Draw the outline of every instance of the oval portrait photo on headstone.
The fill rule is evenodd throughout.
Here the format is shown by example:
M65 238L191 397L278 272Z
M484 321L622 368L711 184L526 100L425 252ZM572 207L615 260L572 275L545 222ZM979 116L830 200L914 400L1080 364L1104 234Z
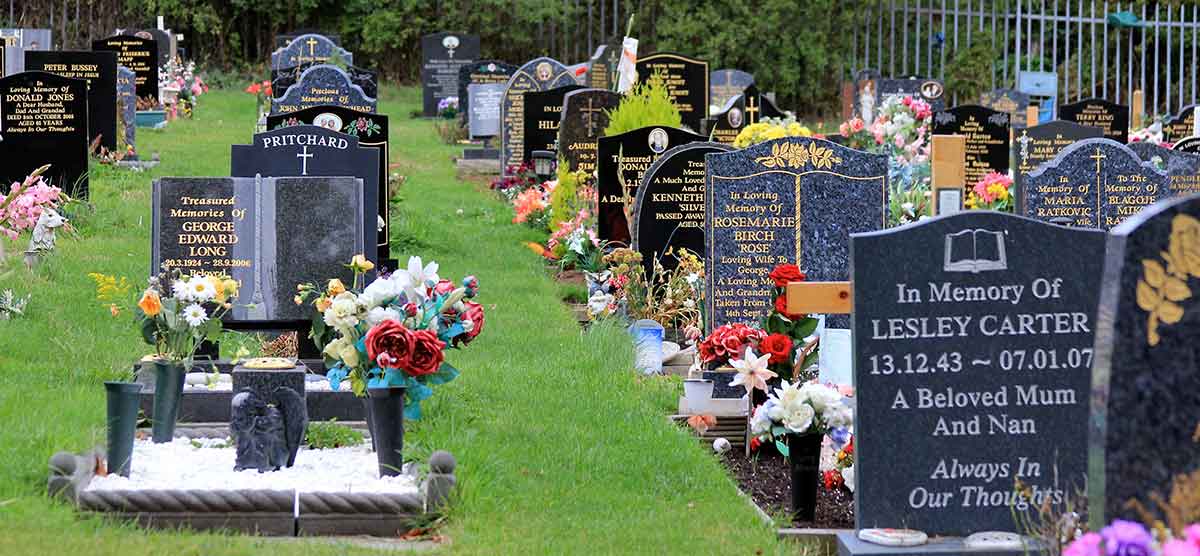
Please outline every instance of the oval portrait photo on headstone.
M667 132L661 128L655 128L649 135L648 140L648 144L651 150L656 154L664 152L669 146L669 138Z
M342 131L343 120L335 114L327 112L324 113L320 114L313 119L313 124L328 129L335 131Z

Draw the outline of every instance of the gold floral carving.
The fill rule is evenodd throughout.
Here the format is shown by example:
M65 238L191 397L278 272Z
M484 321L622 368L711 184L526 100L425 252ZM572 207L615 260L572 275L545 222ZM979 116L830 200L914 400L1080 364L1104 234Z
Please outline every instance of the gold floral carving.
M835 164L840 164L842 160L833 154L832 149L810 142L807 147L803 144L790 142L780 142L772 145L771 154L767 156L756 158L754 162L759 163L768 168L803 168L810 165L817 169L830 169Z
M1142 259L1143 275L1136 285L1136 300L1139 307L1148 313L1147 340L1149 345L1154 346L1160 343L1159 324L1178 324L1186 312L1180 303L1191 298L1192 293L1186 281L1190 277L1200 277L1200 220L1185 214L1178 214L1173 218L1168 250L1161 253L1161 261L1153 259Z

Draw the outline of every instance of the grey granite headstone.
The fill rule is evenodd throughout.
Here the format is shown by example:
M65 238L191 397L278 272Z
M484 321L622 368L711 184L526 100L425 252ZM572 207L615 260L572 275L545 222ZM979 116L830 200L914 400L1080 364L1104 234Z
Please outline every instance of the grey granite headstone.
M40 71L28 71L0 78L0 159L0 185L23 181L34 170L45 164L51 165L45 175L47 180L73 198L88 199L88 147L89 139L87 82Z
M1165 517L1153 497L1170 498L1174 480L1183 475L1197 476L1200 470L1200 347L1200 307L1193 292L1200 291L1200 198L1194 195L1160 202L1133 216L1109 232L1096 343L1096 362L1093 369L1092 416L1093 429L1089 438L1089 510L1093 531L1114 518L1142 520L1142 515L1128 504L1135 502L1160 519Z
M1158 200L1169 196L1168 176L1142 160L1126 146L1111 140L1102 138L1079 141L1062 150L1057 157L1025 177L1023 207L1026 216L1053 222L1108 230L1135 213Z
M886 155L861 152L822 139L791 137L761 143L739 151L706 155L706 291L708 296L706 326L711 329L730 323L756 324L773 306L772 283L767 275L777 264L796 263L812 281L847 280L848 274L850 233L878 230L885 226L887 201L888 163ZM845 316L832 315L830 326L844 328Z
M480 57L480 35L446 32L426 34L421 38L422 64L423 113L426 118L436 116L438 103L445 98L458 97L461 104L462 98L458 94L460 69L472 63Z
M703 119L708 116L709 100L709 62L673 53L654 53L637 59L636 68L639 83L650 79L652 75L659 73L665 76L668 93L680 112L684 126L693 130L700 130Z
M508 80L517 69L514 65L496 60L484 60L465 64L459 67L457 95L459 99L460 110L469 117L470 113L470 100L469 85L474 84L495 84L500 85L501 96ZM497 105L497 118L499 117L498 104ZM492 135L499 136L499 131Z
M136 90L139 98L151 98L157 101L159 97L159 50L164 47L152 38L146 38L135 36L116 35L108 38L92 41L92 51L108 51L117 53L117 63L134 71L136 75Z
M55 48L52 41L53 33L52 29L22 28L0 28L0 37L14 37L18 40L21 47L24 51L37 50L54 50Z
M909 96L922 99L930 104L933 112L944 110L946 104L944 84L940 80L924 78L908 78L906 79L876 79L873 84L876 102L875 106L876 114L878 110L889 98Z
M119 65L117 76L117 96L120 107L123 129L118 131L123 133L124 143L134 148L136 153L136 104L137 96L135 82L135 73L130 69Z
M558 128L558 155L561 160L565 160L570 171L584 171L590 174L596 171L598 158L597 141L609 124L610 114L620 103L623 96L615 92L604 89L582 89L567 93L563 98L561 117Z
M646 172L634 195L632 218L633 248L642 254L643 266L647 276L654 276L654 260L658 260L664 270L669 272L677 266L677 259L666 255L668 249L687 249L702 259L705 257L705 155L733 151L732 147L719 143L705 142L701 139L677 146L662 154Z
M745 127L757 123L764 118L783 118L787 115L781 110L765 95L760 93L757 87L752 84L727 102L722 112L706 119L705 132L713 141L729 144L733 144L738 136Z
M755 83L754 76L747 72L735 69L721 69L712 72L710 78L710 105L721 107L725 106L730 100L739 95L748 87Z
M319 34L309 33L294 38L286 45L273 52L271 56L271 70L278 70L297 66L307 63L314 63L321 64L332 63L353 64L353 54L338 45L328 37Z
M175 267L186 273L223 271L242 285L227 320L233 322L261 324L302 322L309 319L311 308L293 303L297 284L339 278L349 285L354 277L345 266L355 254L364 254L370 259L376 256L374 246L363 241L364 194L362 180L350 177L283 177L279 178L160 178L154 182L152 204L151 271Z
M290 87L281 95L271 101L273 114L293 112L307 108L326 105L339 106L363 112L375 113L377 102L375 98L367 96L364 90L353 82L349 75L343 69L330 65L316 65L305 70L295 84Z
M599 45L589 60L586 85L591 88L615 90L618 80L617 69L622 51L622 41L618 39L612 39L605 44Z
M524 152L520 160L527 162L532 160L532 152L538 150L557 151L558 135L564 99L567 94L585 88L573 83L568 85L543 91L530 91L524 94L524 139L523 144Z
M308 62L300 65L276 70L272 70L271 88L273 93L281 95L297 82L306 69L322 64L313 62ZM350 77L350 82L361 88L366 96L377 98L378 94L378 73L368 69L348 65L341 68Z
M86 80L87 84L87 103L88 141L94 140L97 136L101 136L101 145L110 150L115 149L117 144L116 113L117 54L110 52L76 51L26 51L25 71L43 71L70 78Z
M1130 111L1128 106L1117 104L1104 99L1093 98L1059 106L1057 110L1057 117L1062 120L1071 121L1084 125L1101 128L1105 137L1123 144L1128 142Z
M597 148L599 164L597 170L598 207L597 212L598 223L597 235L602 240L630 247L633 242L631 227L626 211L632 211L640 184L647 172L655 162L680 145L705 140L704 136L691 133L678 128L651 126L616 135L599 138ZM660 180L678 185L685 179L685 170L692 192L703 194L704 184L704 154L711 151L689 151L693 156L690 169L685 163L663 169Z
M530 61L519 68L507 81L504 98L501 107L501 166L504 175L511 175L510 170L520 165L524 160L526 131L524 125L525 100L524 93L532 91L543 91L569 85L577 85L574 78L563 64L551 58L541 57Z
M1100 230L1066 228L1002 212L966 211L876 233L854 234L851 238L856 446L855 528L914 528L932 536L1014 529L1012 504L1064 503L1086 486L1088 405L1105 236ZM1032 501L1014 491L1017 479L1031 488Z
M468 94L476 101L470 105L470 111L468 115L468 125L470 137L493 137L500 134L500 106L504 93L505 84L493 83L491 84L472 84L468 86Z
M1181 139L1195 135L1195 112L1197 105L1193 104L1180 109L1178 115L1165 121L1163 127L1163 140L1169 142L1177 141Z
M1031 101L1029 94L1011 89L995 89L981 94L979 104L993 110L1009 114L1012 129L1026 128L1026 111Z
M1158 144L1143 142L1129 143L1128 147L1137 154L1142 161L1149 163L1157 169L1166 173L1168 177L1169 194L1173 196L1188 195L1200 192L1200 155L1166 148Z
M969 105L961 105L944 111L936 112L933 117L932 135L960 135L966 137L965 162L965 187L969 189L991 171L1008 175L1010 150L1009 146L1010 130L1010 114L981 106Z
M1019 132L1013 142L1014 182L1015 207L1018 214L1024 214L1025 182L1026 177L1040 166L1056 157L1063 149L1077 141L1085 139L1102 137L1103 133L1101 129L1059 120L1054 120L1047 123L1025 128Z

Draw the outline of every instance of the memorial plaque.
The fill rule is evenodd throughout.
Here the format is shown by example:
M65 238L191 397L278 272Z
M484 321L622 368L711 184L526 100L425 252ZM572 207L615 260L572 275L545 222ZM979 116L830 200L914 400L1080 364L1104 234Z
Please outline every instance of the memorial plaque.
M601 137L598 141L598 155L600 162L597 172L598 210L598 238L629 247L633 244L629 214L633 214L637 192L647 172L658 159L679 146L698 141L704 141L706 137L671 127L650 126L611 136ZM680 187L685 179L690 180L687 185L702 194L704 189L704 155L717 150L677 151L678 161L659 170L661 177L653 179L666 186ZM696 254L703 256L702 248Z
M705 155L733 151L732 147L720 143L706 142L700 140L677 146L664 153L647 171L633 201L632 222L633 247L643 255L643 266L647 276L653 276L655 258L667 272L674 270L678 262L676 258L664 256L668 249L684 248L703 259L705 255Z
M500 105L504 95L505 84L498 83L490 84L472 84L468 86L468 94L475 98L475 102L471 104L468 119L469 134L472 138L483 137L490 138L500 134Z
M750 85L741 93L728 102L725 111L708 119L707 133L715 141L728 144L733 144L740 133L744 128L758 122L763 118L783 118L787 115L775 106L771 100L759 92L756 86Z
M458 97L461 104L463 98L458 94L460 69L472 63L480 57L480 39L478 35L444 32L425 35L421 38L422 56L423 113L425 117L433 117L438 115L437 108L440 101L446 98Z
M26 71L44 71L64 77L86 80L87 86L87 101L88 141L94 140L97 136L101 136L101 145L110 150L115 149L117 144L116 115L116 101L117 57L115 53L107 52L77 51L26 51Z
M136 90L138 98L153 98L156 102L159 98L159 49L166 46L160 46L155 39L133 36L117 35L92 42L92 51L109 51L117 53L117 63L134 71L136 75Z
M376 187L377 197L380 201L378 208L378 218L383 224L379 230L377 250L380 262L389 269L397 269L396 261L391 258L389 242L390 234L390 194L388 190L389 132L389 119L386 115L363 112L337 106L317 106L284 115L272 115L267 117L267 129L274 130L294 125L309 124L316 125L356 137L360 146L379 150L378 183Z
M1007 175L1008 171L1010 151L1009 142L1011 130L1009 114L981 106L966 105L935 113L931 132L936 135L960 135L966 137L965 164L965 180L964 189L969 190L989 172L996 172Z
M608 43L599 45L590 59L588 71L586 76L587 86L593 88L615 90L618 79L617 68L619 64L622 48L621 39L612 39Z
M136 103L137 97L135 80L137 75L130 69L123 66L118 66L117 73L117 96L121 115L120 120L123 128L117 131L123 135L123 140L126 145L134 147L136 153Z
M570 92L564 96L559 126L558 157L566 162L570 171L584 171L591 175L596 171L598 158L597 141L609 124L610 113L621 103L622 95L606 89L582 89Z
M1029 94L1010 89L995 89L995 90L981 94L980 105L1009 115L1010 123L1014 130L1026 127L1026 111L1031 102Z
M876 109L889 99L893 97L899 97L910 96L921 99L929 103L934 112L945 110L945 91L943 83L937 79L915 78L907 79L876 79L872 84L876 101L875 105Z
M374 257L376 252L363 239L363 189L361 180L349 177L293 177L289 178L161 178L153 182L151 270L178 269L187 274L223 271L239 282L241 289L227 320L244 323L293 323L310 319L311 308L293 303L297 284L338 278L350 285L354 275L345 266L356 253Z
M1177 500L1180 495L1195 494L1195 487L1176 480L1200 475L1200 444L1195 437L1200 426L1200 355L1196 339L1200 331L1200 309L1194 292L1200 291L1199 270L1196 256L1200 231L1200 198L1190 196L1159 203L1126 220L1110 232L1104 269L1091 401L1093 429L1089 438L1089 512L1094 531L1116 517L1142 521L1144 516L1128 504L1137 503L1159 519L1167 519L1154 497Z
M1025 177L1023 207L1026 216L1062 224L1108 230L1145 207L1171 195L1167 175L1145 162L1126 146L1107 139L1102 138L1079 141L1065 148L1058 156Z
M367 95L363 89L353 83L349 75L343 69L330 65L316 65L305 70L295 84L290 87L280 96L272 99L272 114L288 113L316 106L341 106L355 111L375 113L377 100Z
M0 153L1 183L10 184L23 181L33 171L46 164L52 165L45 174L47 180L73 198L88 199L88 121L87 84L85 80L69 78L45 72L30 71L0 78Z
M349 65L353 63L353 55L326 36L309 32L294 38L286 45L273 52L271 56L271 70L277 70L296 67L307 63L324 64L333 63Z
M509 79L516 70L516 66L497 60L485 60L463 65L459 68L457 93L461 114L471 115L469 87L472 84L493 84L506 85ZM503 95L503 87L501 89Z
M1173 150L1154 143L1135 142L1128 145L1129 149L1134 151L1143 162L1149 163L1155 168L1166 173L1168 177L1169 195L1173 196L1188 195L1200 192L1200 155Z
M796 263L811 281L848 280L849 234L884 228L887 202L888 156L861 152L822 139L791 137L761 143L742 150L706 155L706 291L708 296L706 325L710 330L728 323L756 324L773 305L772 282L767 275L777 264ZM844 315L830 315L829 327L845 329L848 320Z
M1070 104L1058 106L1058 115L1059 119L1073 122L1102 129L1105 137L1123 144L1128 143L1129 123L1129 117L1130 111L1128 106L1113 103L1103 99L1093 98Z
M525 146L525 93L542 91L570 85L577 86L573 76L569 73L564 65L554 59L542 57L530 61L517 70L508 81L501 107L502 130L501 137L501 155L502 171L504 175L510 175L510 169L519 166L525 159L527 150Z
M683 125L693 130L701 130L701 122L708 116L709 96L709 69L706 61L671 53L655 53L638 59L635 64L639 82L646 82L656 73L664 75L669 96L680 111Z
M157 43L157 65L160 67L165 66L174 56L174 42L170 32L164 29L159 29L155 28L145 29L129 28L131 29L118 29L116 34L124 36L132 36L155 40Z
M852 235L853 340L856 395L856 528L914 528L932 535L964 536L978 531L1013 530L1013 513L1048 502L1060 507L1086 487L1088 404L1105 237L1102 231L1065 228L1001 212L965 211L881 232ZM1016 492L1017 480L1028 487L1029 497Z
M755 84L754 76L744 71L733 69L723 69L712 72L710 78L710 106L723 107L734 98L742 94L747 87Z
M523 154L519 162L531 161L533 151L540 150L557 151L558 129L561 119L564 97L571 92L585 88L573 83L569 85L543 91L531 91L524 94L524 128Z
M347 66L342 69L349 77L352 84L359 86L367 97L378 98L378 73L372 70L351 66ZM299 66L272 71L272 91L281 95L297 82L306 69L322 64L314 63L306 63Z
M1177 116L1164 122L1162 129L1163 133L1163 140L1167 142L1173 142L1196 135L1195 120L1195 110L1197 105L1193 104L1181 109Z
M302 124L254 134L253 145L231 145L231 177L251 177L258 175L266 177L319 176L352 176L361 179L364 185L363 204L365 214L376 215L380 213L379 204L387 201L379 197L379 150L360 146L357 137L313 125ZM361 218L364 223L363 240L372 245L379 245L377 218Z
M1026 128L1019 133L1013 145L1014 153L1013 159L1015 164L1014 179L1015 213L1023 214L1025 194L1024 182L1027 176L1041 165L1053 159L1066 147L1080 140L1102 137L1103 133L1101 129L1055 119L1054 121Z

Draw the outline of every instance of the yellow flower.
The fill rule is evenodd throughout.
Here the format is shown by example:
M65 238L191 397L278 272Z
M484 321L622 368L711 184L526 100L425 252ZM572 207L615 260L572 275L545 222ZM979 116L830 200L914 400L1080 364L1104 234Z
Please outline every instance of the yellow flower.
M353 257L349 267L356 273L364 273L374 269L375 265L373 263L366 259L364 255L358 254Z
M327 295L331 297L335 297L340 294L346 291L345 287L341 280L336 278L329 280L327 287Z
M1002 184L995 183L989 186L988 191L996 200L1001 201L1007 200L1009 195L1007 187Z
M294 303L297 305L302 305L303 301L303 300L300 295L296 295L294 298Z
M160 298L157 292L151 289L147 289L138 303L138 307L149 317L157 316L161 311L162 307Z
M228 278L222 281L222 289L228 297L236 297L238 293L239 287L239 282L236 280Z

